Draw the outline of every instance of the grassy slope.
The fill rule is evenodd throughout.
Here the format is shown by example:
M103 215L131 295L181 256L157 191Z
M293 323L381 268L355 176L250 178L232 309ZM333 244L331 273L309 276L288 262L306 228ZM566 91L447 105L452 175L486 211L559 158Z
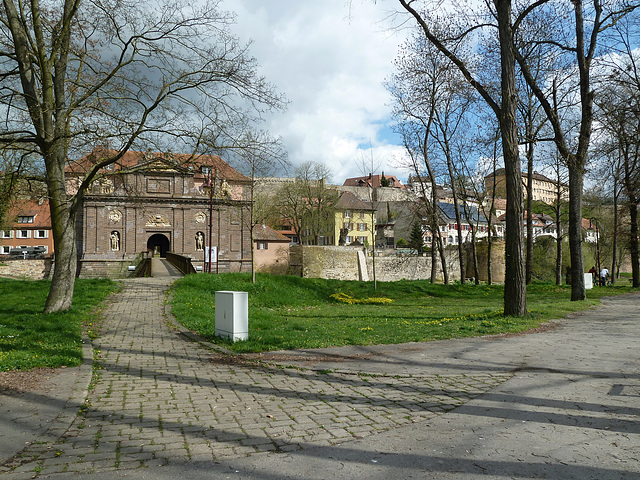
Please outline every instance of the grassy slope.
M0 279L0 371L21 370L43 367L76 366L82 362L82 336L83 324L90 330L94 328L95 309L109 294L116 290L117 283L107 280L76 280L73 306L68 312L45 315L41 313L49 290L50 281L25 281Z
M172 310L179 322L207 338L241 352L351 345L399 343L522 331L536 327L543 321L564 316L569 313L596 305L600 296L629 292L629 287L588 290L588 300L584 302L569 302L570 287L543 283L531 285L528 290L528 307L530 314L525 318L503 317L503 287L499 285L433 285L426 281L379 282L375 291L371 282L356 282L314 279L303 279L299 277L259 275L256 284L251 284L249 275L242 274L223 274L221 275L192 275L181 279L173 288ZM232 343L215 337L214 305L216 290L249 291L249 341ZM356 299L383 297L393 300L389 305L370 305L338 303L331 295L337 293L344 293Z

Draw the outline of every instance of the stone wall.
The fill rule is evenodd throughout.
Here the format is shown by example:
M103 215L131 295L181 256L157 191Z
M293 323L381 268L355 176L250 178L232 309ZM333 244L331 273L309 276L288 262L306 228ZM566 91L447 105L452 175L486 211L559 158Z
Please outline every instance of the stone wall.
M345 280L373 280L373 259L370 255L366 257L367 268L366 273L360 270L360 263L358 259L358 253L363 251L362 247L330 246L296 246L291 248L290 256L291 262L291 274L309 278L321 278ZM431 256L391 255L376 255L376 280L381 281L415 280L430 279L431 271ZM446 255L450 280L460 279L456 250L447 250ZM442 281L442 270L438 269L438 278Z
M36 280L48 278L52 270L53 263L51 259L8 259L0 262L0 276L5 277L23 278Z
M431 256L399 255L392 256L376 256L376 280L381 281L418 280L431 279ZM446 250L445 254L450 282L451 281L460 279L459 266L457 250ZM373 259L370 255L367 260L369 275L370 279L373 279ZM438 266L437 275L438 281L443 281L443 275L438 256Z
M491 258L492 272L492 282L500 283L505 281L505 243L501 241L494 241L492 244ZM487 271L488 257L488 245L485 243L479 243L476 247L476 253L478 261L478 265L479 277L481 281L488 281ZM467 274L467 278L474 277L472 260L471 245L466 248L467 259L468 259L466 266Z
M361 247L338 246L295 246L290 248L290 257L291 273L297 275L307 278L321 278L345 280L359 280L358 251L362 249Z
M79 278L113 278L111 279L134 277L136 273L135 271L130 271L128 267L132 265L137 267L139 260L132 260L115 259L111 260L81 260Z

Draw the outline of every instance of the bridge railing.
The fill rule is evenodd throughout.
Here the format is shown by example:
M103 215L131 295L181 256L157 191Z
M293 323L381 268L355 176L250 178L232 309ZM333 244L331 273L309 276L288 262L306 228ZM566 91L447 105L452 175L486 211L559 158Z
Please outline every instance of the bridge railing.
M165 258L182 273L185 275L196 273L195 269L191 262L191 258L176 254L172 252L166 252Z

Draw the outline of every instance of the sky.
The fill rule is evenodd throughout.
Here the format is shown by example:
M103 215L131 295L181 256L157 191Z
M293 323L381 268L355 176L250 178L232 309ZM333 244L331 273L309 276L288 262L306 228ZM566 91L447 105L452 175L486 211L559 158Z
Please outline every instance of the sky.
M397 1L388 0L224 0L221 7L237 13L237 23L231 30L243 41L253 40L250 52L257 60L262 75L284 93L290 103L286 111L271 115L264 126L271 134L282 138L291 163L295 166L307 161L322 163L331 169L333 183L340 184L347 178L364 175L362 163L379 165L378 171L405 180L409 172L399 166L404 153L400 140L392 131L391 98L382 83L393 74L393 61L407 31L394 29L388 13L397 8Z

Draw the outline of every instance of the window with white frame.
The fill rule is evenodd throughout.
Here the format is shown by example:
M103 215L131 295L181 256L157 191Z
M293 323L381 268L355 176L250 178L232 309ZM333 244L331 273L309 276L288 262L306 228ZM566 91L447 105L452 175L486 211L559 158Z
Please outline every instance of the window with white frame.
M260 250L264 250L268 249L268 245L267 242L263 241L259 241L258 243L257 241L257 249Z
M46 230L35 230L34 233L34 238L41 239L49 238L48 237L48 231Z
M34 221L34 216L18 216L18 223L33 223Z
M346 243L348 244L352 243L352 236L347 236L346 239Z
M29 230L18 230L16 231L17 235L17 238L24 239L31 238Z
M2 246L0 246L0 254L5 254L5 255L10 253L11 247L6 245Z
M363 246L366 242L366 237L364 236L360 236L359 239L360 242Z
M4 230L0 232L0 238L13 238L13 231L9 230Z
M48 247L43 245L39 245L36 247L42 248L44 249L43 254L48 254Z
M345 210L345 218L350 218L351 216L351 211L349 210Z
M358 226L358 230L361 231L366 231L367 229L367 224L365 223L359 223Z

